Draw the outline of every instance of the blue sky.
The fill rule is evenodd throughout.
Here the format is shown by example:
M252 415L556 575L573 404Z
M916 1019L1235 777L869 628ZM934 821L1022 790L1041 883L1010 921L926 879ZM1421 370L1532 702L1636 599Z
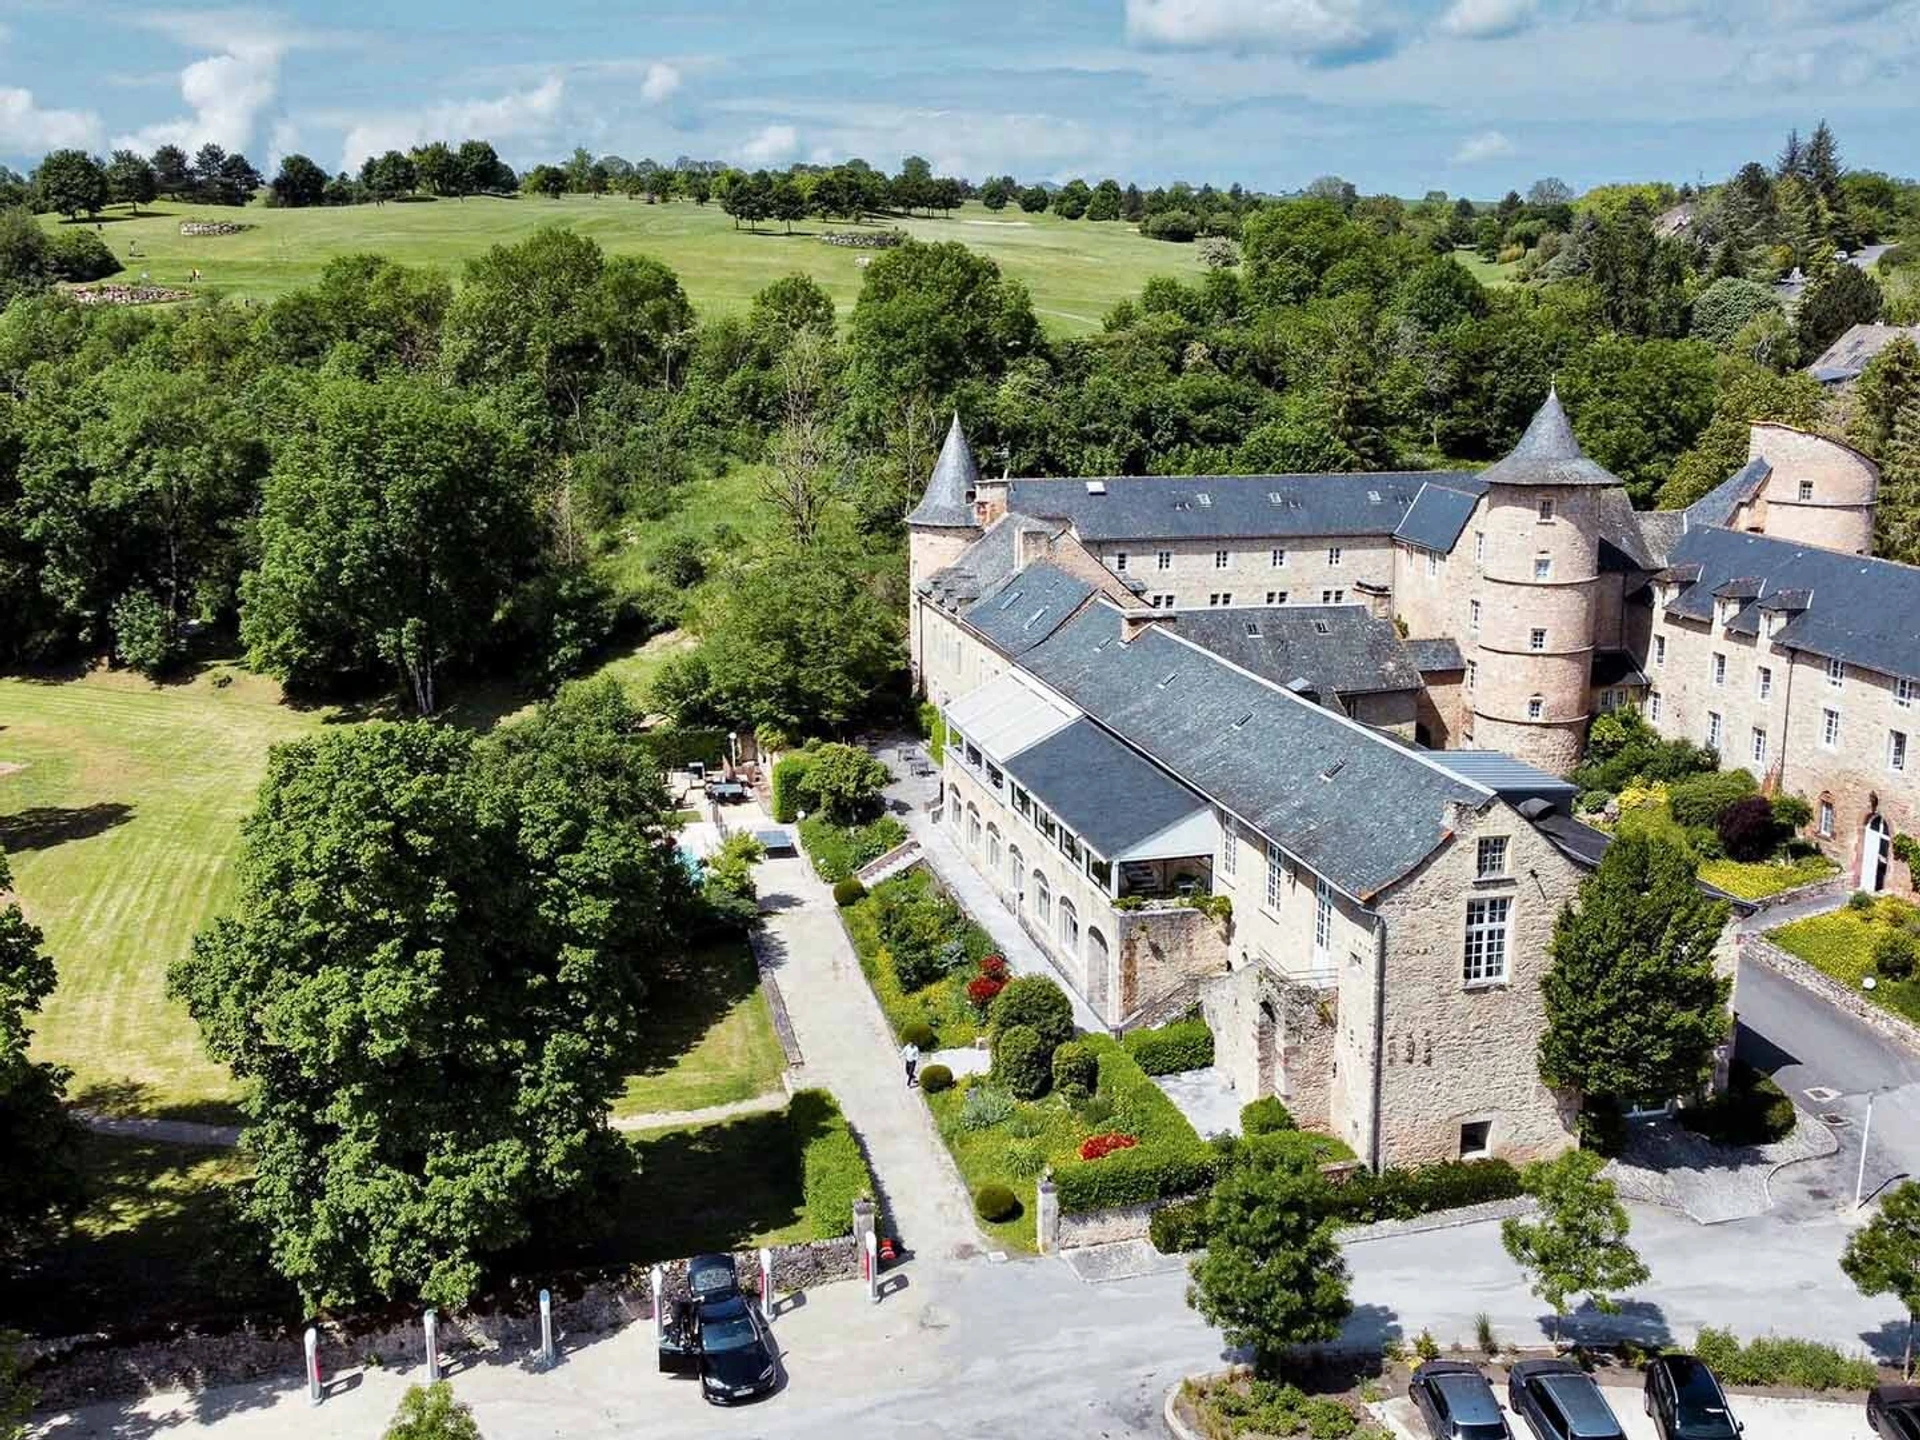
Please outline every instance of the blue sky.
M295 149L336 170L372 151L432 138L488 137L517 166L567 153L576 144L633 158L689 156L764 164L863 156L892 170L911 151L946 173L1232 182L1283 190L1335 171L1367 190L1495 195L1549 173L1583 186L1630 178L1720 178L1746 158L1770 158L1788 126L1831 120L1849 163L1912 176L1920 164L1920 0L974 0L961 4L706 0L614 5L576 0L297 0L274 9L174 9L90 0L0 0L0 159L24 169L50 147L223 143L266 167Z

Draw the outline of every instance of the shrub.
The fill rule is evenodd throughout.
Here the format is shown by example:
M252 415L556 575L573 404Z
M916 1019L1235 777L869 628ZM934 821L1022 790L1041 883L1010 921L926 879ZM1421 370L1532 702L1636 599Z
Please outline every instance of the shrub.
M1027 1025L1013 1025L1000 1030L993 1040L992 1076L1018 1099L1034 1099L1045 1093L1050 1082L1050 1053L1038 1033Z
M1753 776L1747 771L1738 769L1694 776L1674 783L1669 791L1669 807L1674 820L1683 827L1716 826L1722 812L1735 803L1754 794L1757 787Z
M998 995L1004 990L1008 982L1003 979L979 975L969 980L964 989L968 1000L976 1009L984 1014Z
M953 1076L949 1067L943 1064L935 1063L926 1066L920 1073L920 1084L922 1089L929 1093L940 1093L951 1088L953 1084Z
M882 790L892 777L885 764L861 748L841 742L821 745L811 752L800 787L805 798L839 824L852 824L868 819L878 810Z
M772 768L770 784L772 816L779 823L792 823L797 820L801 809L809 806L806 788L806 777L811 758L806 752L784 755Z
M982 1185L975 1193L975 1209L980 1218L990 1223L997 1223L1012 1219L1020 1212L1020 1202L1008 1187L995 1183Z
M997 1031L1021 1025L1035 1032L1048 1056L1059 1045L1073 1038L1074 1030L1071 1003L1057 984L1048 977L1035 975L1014 978L991 1004L991 1023Z
M834 884L832 893L837 906L844 908L856 903L865 898L868 892L863 882L856 877L851 876Z
M1874 944L1873 961L1875 972L1889 979L1902 980L1911 976L1920 957L1920 944L1911 933L1904 930L1891 930L1881 935Z
M1732 1331L1702 1327L1693 1350L1724 1382L1740 1385L1776 1384L1817 1391L1835 1389L1868 1390L1878 1383L1877 1367L1869 1359L1844 1355L1835 1347L1820 1342L1768 1336L1743 1344Z
M1149 1218L1149 1237L1156 1250L1163 1254L1181 1254L1203 1249L1207 1242L1206 1215L1208 1197L1201 1196L1190 1199L1173 1201L1155 1210Z
M1148 1075L1165 1075L1203 1068L1212 1064L1214 1059L1214 1038L1204 1020L1195 1017L1180 1019L1160 1027L1129 1032L1122 1041L1127 1051Z
M822 1089L805 1089L795 1092L788 1107L788 1123L800 1152L805 1214L813 1239L831 1239L851 1233L853 1202L874 1195L874 1180L865 1156L832 1095Z
M1734 802L1721 811L1716 825L1718 837L1728 857L1737 861L1751 862L1762 859L1775 848L1776 826L1773 803L1764 796L1754 795Z
M1774 796L1771 802L1774 822L1781 831L1792 834L1804 829L1812 820L1812 808L1808 801L1799 796L1782 793Z
M1575 806L1579 812L1588 814L1603 812L1614 797L1612 792L1602 789L1595 789L1580 793Z
M1271 1095L1254 1100L1241 1108L1240 1117L1242 1133L1248 1136L1295 1130L1298 1126L1280 1097Z
M1056 1048L1051 1066L1053 1088L1070 1100L1083 1100L1093 1094L1098 1084L1098 1062L1092 1051L1079 1042L1069 1041Z
M864 826L846 827L837 825L823 815L812 814L799 824L800 839L821 878L831 884L853 876L857 870L901 844L908 837L905 828L894 816L883 816Z
M930 759L936 767L942 763L945 741L945 724L936 705L930 702L923 702L916 708L921 736L927 740Z
M1007 1120L1015 1111L1014 1100L1005 1090L977 1083L968 1088L963 1099L960 1122L964 1129L975 1131L986 1130Z
M879 937L890 954L900 985L910 993L933 983L965 961L964 944L956 944L965 917L951 900L924 883L905 886L884 885L875 893L880 902L877 918Z
M1095 1093L1078 1107L1078 1115L1082 1122L1091 1127L1096 1128L1105 1124L1112 1118L1115 1107L1111 1097Z
M1857 890L1850 895L1847 902L1848 908L1857 913L1867 913L1873 910L1876 902L1873 895L1863 890Z
M1117 1132L1109 1132L1090 1136L1080 1144L1078 1153L1083 1161L1096 1161L1119 1151L1135 1148L1138 1144L1138 1138L1129 1134Z
M1430 1362L1440 1357L1440 1346L1429 1330L1423 1329L1416 1338L1413 1349L1416 1356L1421 1362Z
M1215 1177L1219 1157L1209 1147L1197 1142L1167 1148L1143 1146L1117 1151L1096 1164L1069 1164L1055 1171L1056 1193L1063 1213L1079 1213L1122 1206L1147 1204L1160 1199L1188 1196L1208 1188Z
M176 631L164 607L148 591L137 589L126 593L112 606L110 622L116 659L149 679L158 679L177 664L182 654Z
M988 979L1004 981L1010 978L1008 964L1004 957L996 953L989 953L981 958L977 965L980 976Z
M1013 1140L1005 1147L1002 1157L1002 1163L1006 1171L1017 1178L1030 1179L1037 1177L1047 1165L1047 1147L1040 1140L1028 1137Z
M1332 1212L1345 1223L1361 1224L1408 1218L1490 1201L1514 1198L1522 1193L1518 1170L1504 1160L1449 1161L1375 1172L1359 1172L1332 1190Z
M121 263L100 236L91 231L63 227L48 236L46 252L49 267L58 279L77 283L97 280L122 270Z
M923 1051L929 1051L934 1047L935 1033L931 1025L923 1021L914 1021L902 1027L901 1036L903 1043L912 1045Z
M442 1380L426 1386L411 1385L403 1395L399 1407L384 1436L384 1440L479 1440L481 1433L469 1407L456 1399L449 1382Z

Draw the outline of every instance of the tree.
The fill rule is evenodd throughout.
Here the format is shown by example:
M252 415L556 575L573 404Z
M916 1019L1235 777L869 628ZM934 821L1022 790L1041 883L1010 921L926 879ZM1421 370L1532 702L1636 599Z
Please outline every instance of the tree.
M1810 376L1800 373L1781 375L1737 353L1721 360L1714 416L1691 449L1681 456L1656 499L1661 509L1683 509L1735 474L1748 458L1751 423L1770 420L1807 429L1817 424L1825 402L1823 388Z
M1011 176L998 176L990 178L981 188L980 198L984 207L993 213L1004 210L1018 190L1017 184Z
M196 152L192 164L192 196L196 199L219 203L218 186L220 170L226 159L226 150L220 145L210 141L201 146Z
M415 147L409 157L413 165L419 182L428 193L444 196L464 193L465 170L459 158L445 141L435 141L426 145Z
M417 173L411 158L397 150L391 149L376 157L369 156L363 163L360 175L361 182L378 203L412 192L418 183Z
M1556 920L1542 992L1548 1022L1537 1050L1541 1077L1548 1086L1572 1092L1582 1100L1622 1106L1639 1101L1694 1095L1711 1071L1715 1049L1729 1037L1728 982L1716 970L1715 951L1729 911L1726 902L1709 899L1696 884L1696 861L1680 842L1636 834L1619 836Z
M185 151L177 145L168 144L158 147L152 157L158 194L173 199L190 197L193 189L192 169Z
M35 204L42 209L76 218L97 214L107 203L109 191L106 171L99 161L80 149L61 149L48 154L34 173Z
M1091 201L1092 192L1085 180L1076 177L1053 194L1051 206L1053 212L1068 220L1076 220L1085 216Z
M219 204L237 207L246 205L263 183L262 176L243 154L236 152L226 156L220 166L209 197Z
M295 153L284 157L270 187L272 203L279 208L302 208L320 205L323 200L328 178L318 165L305 155Z
M1717 365L1714 352L1699 340L1649 340L1636 343L1622 336L1604 336L1571 357L1561 373L1561 393L1576 418L1575 431L1588 455L1622 479L1635 506L1648 506L1680 455L1695 443L1715 414Z
M399 1408L385 1433L384 1440L480 1440L480 1432L469 1407L456 1399L449 1382L439 1381L426 1386L411 1385L403 1395Z
M1221 1328L1228 1345L1251 1348L1256 1368L1270 1374L1287 1346L1334 1340L1351 1310L1347 1269L1328 1210L1328 1186L1311 1145L1286 1134L1243 1145L1206 1202L1208 1248L1191 1262L1186 1302L1208 1322Z
M770 283L754 295L748 315L748 328L764 343L777 348L783 347L795 336L805 331L830 339L836 327L836 308L830 295L812 277L795 273Z
M137 214L139 205L152 202L158 193L155 169L151 162L134 151L122 149L113 152L106 174L109 196L115 202L126 204L132 212Z
M1757 316L1780 313L1780 306L1770 287L1745 278L1728 275L1715 280L1693 300L1688 333L1723 350L1729 349L1746 326Z
M772 187L770 199L771 216L785 224L787 234L791 234L793 221L804 218L809 213L809 204L806 196L798 185L790 178L783 178Z
M79 1207L83 1196L76 1131L64 1108L65 1088L70 1072L61 1066L29 1060L30 1020L52 992L55 981L54 961L42 951L43 937L12 897L12 877L4 851L0 851L0 988L0 1152L12 1158L0 1170L0 1273L12 1267L60 1228ZM7 1422L7 1353L0 1347L0 1428Z
M806 794L829 818L840 824L855 824L870 818L878 807L882 791L892 777L886 766L876 758L857 746L836 742L820 746L811 753L804 779Z
M1574 197L1572 187L1558 177L1549 176L1535 180L1530 186L1526 200L1528 208L1535 210L1544 210L1570 203Z
M17 295L37 292L46 288L54 277L47 232L25 207L10 207L0 211L0 312Z
M1839 1265L1864 1296L1892 1295L1900 1301L1908 1319L1902 1374L1911 1375L1913 1366L1913 1329L1916 1315L1920 1315L1920 1182L1905 1181L1883 1197L1877 1215L1849 1238Z
M1867 364L1855 388L1855 407L1847 435L1853 444L1875 458L1884 458L1891 444L1901 413L1920 401L1920 349L1910 337L1898 336Z
M115 657L124 665L150 679L158 680L168 673L180 659L179 633L165 607L147 590L137 589L129 592L114 604L110 619Z
M1038 213L1047 210L1050 200L1050 194L1044 186L1037 184L1025 188L1018 193L1017 202L1023 213Z
M1899 412L1883 460L1883 470L1875 523L1876 553L1909 564L1920 563L1920 397L1908 400Z
M1879 285L1865 270L1848 263L1834 263L1824 274L1816 276L1802 295L1794 318L1802 355L1817 357L1852 325L1872 322L1879 317L1884 297Z
M1093 221L1113 221L1121 218L1123 198L1118 181L1110 178L1101 181L1091 192L1084 217Z
M779 365L785 401L779 426L773 440L771 466L760 487L762 495L781 514L795 543L805 547L815 541L844 463L843 448L833 426L832 391L839 369L831 338L830 310L826 336L812 328L798 330L788 339Z
M1532 1162L1522 1170L1522 1188L1539 1203L1539 1219L1530 1221L1515 1217L1502 1221L1502 1240L1508 1254L1530 1277L1531 1292L1549 1304L1558 1320L1567 1315L1571 1298L1584 1294L1589 1304L1605 1315L1619 1312L1615 1293L1640 1285L1650 1277L1648 1269L1626 1240L1631 1222L1610 1181L1598 1177L1606 1158L1589 1150L1570 1150L1553 1160Z
M513 171L500 161L492 145L484 140L469 139L462 142L456 156L461 172L458 194L481 194L498 191L512 191L514 184Z
M641 1040L647 962L677 954L693 896L666 822L667 799L648 754L634 742L640 719L615 684L575 690L481 743L453 728L377 722L294 742L273 751L257 809L244 828L235 903L170 971L169 984L200 1026L210 1052L246 1083L246 1142L257 1163L245 1210L264 1229L272 1262L316 1308L402 1298L455 1307L470 1298L492 1260L549 1225L587 1231L632 1163L607 1118Z

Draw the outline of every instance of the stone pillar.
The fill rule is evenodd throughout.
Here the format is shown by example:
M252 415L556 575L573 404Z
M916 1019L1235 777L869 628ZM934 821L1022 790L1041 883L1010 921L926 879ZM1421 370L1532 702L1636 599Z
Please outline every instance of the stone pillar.
M1056 1253L1060 1213L1055 1184L1049 1171L1043 1175L1038 1184L1036 1196L1036 1237L1038 1251L1043 1254Z
M876 1234L876 1209L873 1201L864 1197L855 1201L853 1205L853 1235L857 1252L860 1256L865 1254L866 1237Z

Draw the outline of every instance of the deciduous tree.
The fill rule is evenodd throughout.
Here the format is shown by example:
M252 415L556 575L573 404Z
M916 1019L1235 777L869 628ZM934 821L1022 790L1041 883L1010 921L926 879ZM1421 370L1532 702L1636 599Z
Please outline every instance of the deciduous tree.
M1539 1202L1538 1219L1509 1218L1502 1222L1502 1241L1511 1259L1530 1275L1530 1290L1551 1307L1557 1320L1567 1316L1572 1298L1581 1295L1603 1314L1618 1313L1617 1293L1646 1282L1650 1271L1626 1240L1631 1222L1611 1183L1598 1176L1607 1160L1591 1150L1570 1150L1553 1160L1532 1162L1522 1172L1522 1188Z
M1914 1321L1920 1314L1920 1182L1906 1181L1885 1195L1874 1218L1850 1237L1840 1262L1843 1271L1864 1296L1893 1295L1901 1304L1908 1318L1902 1373L1912 1374Z
M61 149L46 155L33 176L35 201L40 208L75 218L97 214L107 203L109 195L107 175L101 163L82 149Z

